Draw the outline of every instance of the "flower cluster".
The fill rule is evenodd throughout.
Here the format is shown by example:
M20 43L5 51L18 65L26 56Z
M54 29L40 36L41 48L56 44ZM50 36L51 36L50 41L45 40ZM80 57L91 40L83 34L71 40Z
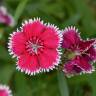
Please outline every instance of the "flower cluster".
M79 30L74 27L68 27L67 29L66 27L63 33L63 39L62 46L65 50L65 55L67 55L67 61L64 65L63 71L68 75L70 76L75 74L82 73L92 73L93 70L94 72L95 68L93 66L93 60L95 63L96 57L96 49L95 47L96 39L84 40L82 40L78 31Z
M0 84L0 96L12 96L12 93L8 86Z
M17 61L16 68L22 72L24 72L29 75L34 75L40 72L49 72L49 71L54 69L61 68L67 76L71 76L76 74L87 73L93 73L91 72L95 70L92 63L96 60L96 49L95 47L96 39L84 40L81 39L80 34L76 28L71 26L72 27L67 27L63 32L61 31L55 26L51 24L45 24L39 18L32 20L33 19L28 19L30 20L24 22L22 25L21 29L14 32L10 35L9 40L8 46L10 54L17 58ZM64 49L64 53L60 51L62 50L60 49ZM61 54L62 56L62 58L61 58ZM61 67L58 67L59 66Z

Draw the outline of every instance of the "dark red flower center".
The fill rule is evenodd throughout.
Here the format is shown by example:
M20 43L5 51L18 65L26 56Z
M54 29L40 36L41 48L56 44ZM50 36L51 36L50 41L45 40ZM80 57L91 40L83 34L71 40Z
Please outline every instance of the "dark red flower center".
M31 39L26 42L26 48L30 55L31 54L36 54L40 53L41 50L42 52L43 47L44 43L43 45L43 40L40 39L36 37L32 37Z
M75 73L79 73L83 70L81 68L76 65L75 66L74 64L73 69Z

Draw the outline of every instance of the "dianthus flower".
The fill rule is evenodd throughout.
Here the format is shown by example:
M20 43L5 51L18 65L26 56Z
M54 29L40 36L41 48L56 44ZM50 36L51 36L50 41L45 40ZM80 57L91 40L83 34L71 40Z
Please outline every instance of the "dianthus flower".
M12 93L8 86L4 85L1 85L0 83L0 96L12 96Z
M17 58L17 69L30 75L35 75L37 73L44 71L44 72L46 71L48 72L54 68L59 64L60 58L60 51L59 51L61 40L61 36L60 32L56 26L48 24L43 24L43 21L39 21L41 20L39 18L32 20L31 18L29 21L25 21L25 22L22 26L20 32L18 29L17 32L13 32L11 35L9 43L9 50L10 54L13 54L13 58L15 55Z
M8 13L6 8L4 6L0 6L0 23L5 24L9 26L14 26L14 20L12 16Z
M71 26L71 27L66 28L68 27L66 27L63 33L63 39L62 46L65 50L65 53L64 54L67 58L67 62L65 62L63 69L63 70L66 74L68 76L75 75L73 74L88 73L92 73L90 72L94 71L94 66L93 68L92 62L96 60L96 49L95 47L96 39L84 40L82 40L78 31L78 29L75 29L77 28Z

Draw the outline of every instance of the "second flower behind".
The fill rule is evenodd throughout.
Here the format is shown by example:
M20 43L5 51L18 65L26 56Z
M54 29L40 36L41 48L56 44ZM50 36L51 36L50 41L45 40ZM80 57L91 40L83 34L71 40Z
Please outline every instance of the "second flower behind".
M67 59L67 62L65 62L63 70L66 74L67 76L71 76L76 74L85 73L90 73L95 70L94 69L94 68L92 64L93 61L96 61L96 50L95 46L96 42L96 39L84 40L82 40L78 31L75 27L67 27L69 28L65 28L63 35L63 39L62 46L65 50L64 55L66 55Z

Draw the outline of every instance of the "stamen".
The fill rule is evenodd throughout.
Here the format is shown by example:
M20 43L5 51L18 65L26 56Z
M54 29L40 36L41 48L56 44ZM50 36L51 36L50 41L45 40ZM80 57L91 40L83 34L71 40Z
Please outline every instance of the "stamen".
M43 47L43 42L41 40L37 39L34 37L35 39L32 38L30 41L27 41L26 46L27 51L31 54L38 54L38 49L39 49Z
M32 42L31 46L32 44L31 48L32 46L32 51L37 54L37 50L42 47L44 47L37 44L33 44Z

